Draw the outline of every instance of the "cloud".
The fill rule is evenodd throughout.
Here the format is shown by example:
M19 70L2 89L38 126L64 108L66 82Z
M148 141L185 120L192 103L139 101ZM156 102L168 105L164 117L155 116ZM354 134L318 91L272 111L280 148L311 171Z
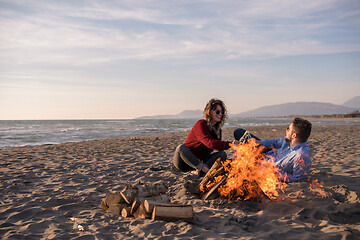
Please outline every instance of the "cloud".
M359 11L345 7L353 1L306 1L299 2L294 0L286 1L276 0L272 1L107 1L62 1L56 4L46 1L5 1L5 8L0 17L1 24L0 29L1 34L0 47L1 54L0 63L17 63L21 64L40 63L59 64L80 66L114 62L129 59L175 60L184 59L218 59L218 60L251 58L256 59L272 58L284 56L359 51L359 32L350 40L328 41L332 31L337 33L344 23L345 17L350 29L359 21Z

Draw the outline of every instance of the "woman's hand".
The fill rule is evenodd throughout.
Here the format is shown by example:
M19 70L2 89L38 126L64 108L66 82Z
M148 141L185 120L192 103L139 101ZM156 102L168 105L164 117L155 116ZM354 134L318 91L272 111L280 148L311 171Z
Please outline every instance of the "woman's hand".
M201 176L201 172L204 172L206 174L209 170L210 169L206 166L204 166L201 170L195 169L197 170L192 171L193 174L200 177Z

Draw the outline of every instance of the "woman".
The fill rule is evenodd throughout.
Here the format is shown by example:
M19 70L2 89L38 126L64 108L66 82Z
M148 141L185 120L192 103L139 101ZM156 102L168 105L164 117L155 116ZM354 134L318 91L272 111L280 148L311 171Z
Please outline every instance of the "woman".
M179 145L176 149L174 156L173 162L176 168L185 172L194 170L194 174L200 176L201 172L206 173L211 167L217 159L226 160L227 156L224 151L230 148L230 142L221 140L222 131L221 128L224 124L227 117L227 112L225 104L220 99L211 99L207 104L203 112L204 118L196 122L190 131L184 143ZM217 152L212 152L217 149ZM234 139L233 143L235 143Z

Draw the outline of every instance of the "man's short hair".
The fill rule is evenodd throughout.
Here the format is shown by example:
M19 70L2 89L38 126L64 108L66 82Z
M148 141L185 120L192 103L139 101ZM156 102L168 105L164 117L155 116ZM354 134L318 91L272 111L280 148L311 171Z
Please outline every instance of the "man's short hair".
M296 134L297 132L298 138L301 140L299 141L306 142L310 136L312 125L308 120L301 118L296 117L296 118L293 119L293 129Z

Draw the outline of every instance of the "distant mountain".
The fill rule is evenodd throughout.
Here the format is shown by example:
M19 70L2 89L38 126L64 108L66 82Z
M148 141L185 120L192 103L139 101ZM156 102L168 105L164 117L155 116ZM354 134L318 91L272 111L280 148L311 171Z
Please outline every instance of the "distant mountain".
M343 114L351 112L355 110L354 108L345 107L345 106L328 103L314 102L295 102L291 103L288 103L261 107L257 109L230 116L233 117L276 117L285 116L304 115L302 116L311 115L316 115Z
M137 118L138 119L199 119L203 118L203 111L199 110L185 110L178 114L174 115L161 115L149 116L145 116Z
M353 108L357 110L360 110L360 96L356 96L356 97L350 99L341 105L343 106Z
M360 109L360 96L356 97L352 98L341 105L331 104L332 103L312 102L297 102L274 105L266 106L258 108L257 109L237 114L232 114L228 117L234 118L241 117L274 117L293 116L300 115L298 116L319 115L346 114ZM174 115L165 115L147 116L136 118L139 119L199 119L203 118L203 110L185 110L178 114Z

